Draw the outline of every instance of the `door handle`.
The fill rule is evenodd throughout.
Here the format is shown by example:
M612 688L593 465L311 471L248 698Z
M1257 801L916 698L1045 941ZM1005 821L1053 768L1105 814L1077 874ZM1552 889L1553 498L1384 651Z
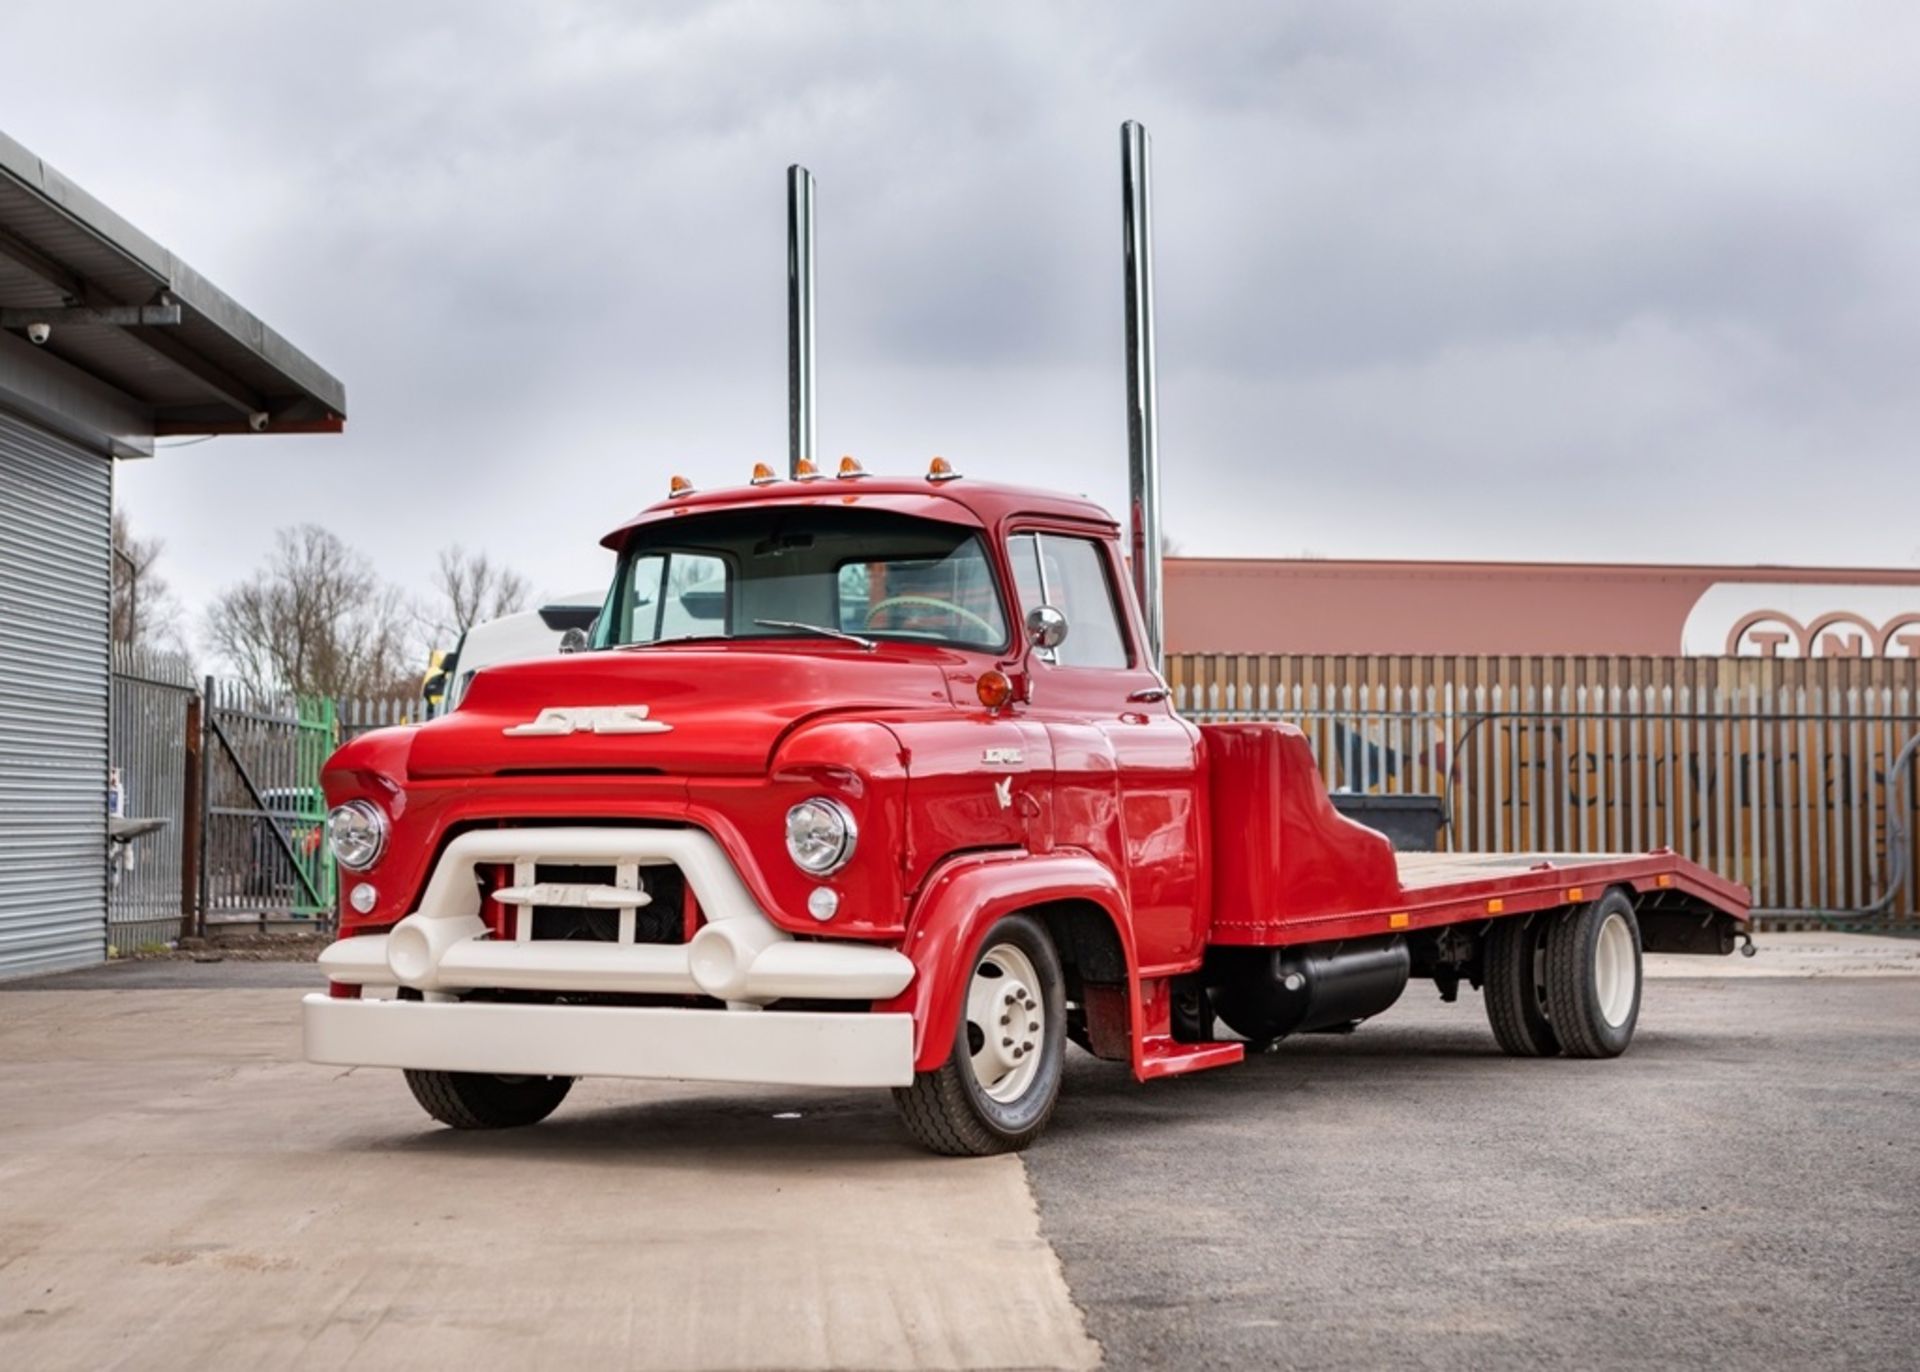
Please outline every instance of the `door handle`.
M1129 702L1156 702L1166 700L1170 693L1167 687L1161 686L1154 686L1133 691L1126 697Z

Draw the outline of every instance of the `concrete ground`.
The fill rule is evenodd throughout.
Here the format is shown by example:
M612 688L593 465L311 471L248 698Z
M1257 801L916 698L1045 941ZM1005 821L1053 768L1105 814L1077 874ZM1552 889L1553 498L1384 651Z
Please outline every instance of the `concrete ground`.
M885 1096L586 1083L539 1129L481 1136L444 1130L423 1116L395 1072L345 1072L300 1061L296 990L63 990L0 994L0 1368L342 1367L1088 1367L1097 1360L1038 1222L1018 1158L948 1161L918 1153L894 1128ZM176 982L216 979L205 967L165 973ZM163 974L130 967L133 981Z
M904 1142L884 1095L584 1083L546 1125L505 1135L456 1135L421 1115L395 1074L318 1068L298 1060L297 991L318 981L312 965L150 963L42 979L0 995L0 1367L348 1366L955 1367L1393 1367L1910 1366L1920 1323L1920 983L1910 943L1776 935L1755 960L1652 959L1639 1039L1616 1063L1509 1061L1494 1050L1476 995L1443 1007L1427 985L1353 1036L1299 1038L1240 1067L1144 1087L1076 1053L1052 1134L1022 1159L934 1160Z

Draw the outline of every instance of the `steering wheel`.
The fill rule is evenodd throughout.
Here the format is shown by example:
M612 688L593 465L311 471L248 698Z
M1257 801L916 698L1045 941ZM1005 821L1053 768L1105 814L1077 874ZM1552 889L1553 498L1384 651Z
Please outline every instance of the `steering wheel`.
M975 625L990 638L997 638L1001 632L994 624L978 614L962 606L940 598L921 595L901 595L884 599L870 607L863 626L873 630L877 618L890 609L909 607L923 607L947 614Z

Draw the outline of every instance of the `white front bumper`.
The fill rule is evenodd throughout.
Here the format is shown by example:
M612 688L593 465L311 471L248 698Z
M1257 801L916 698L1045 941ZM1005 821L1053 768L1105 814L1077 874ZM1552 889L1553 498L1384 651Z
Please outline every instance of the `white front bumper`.
M410 988L423 999L305 998L306 1056L319 1063L524 1075L603 1076L822 1086L904 1086L913 1080L912 1018L904 1014L789 1012L761 1008L788 998L869 1004L899 995L916 974L912 961L896 950L848 940L794 940L761 911L716 840L696 828L577 827L472 830L447 844L416 910L385 933L340 939L323 952L319 963L331 981L349 986ZM625 904L616 942L532 940L530 920L520 920L515 939L495 940L480 917L478 866L512 863L516 885L547 903L569 892L535 882L540 863L614 866L617 886L578 890L581 902ZM647 867L676 864L698 898L707 922L684 944L634 942L634 908L647 902L642 875ZM491 990L702 997L721 1003L713 1008L509 1003L457 999L465 993Z
M913 1081L913 1025L911 1015L558 1005L534 1005L441 1001L338 999L316 992L303 1000L306 1058L324 1064L528 1075L593 1076L790 1085L860 1087L905 1086Z
M897 996L913 980L913 962L897 950L851 941L798 941L773 924L751 895L717 841L697 828L552 828L476 830L456 837L443 852L418 908L387 933L339 939L320 956L322 969L332 981L365 986L402 986L432 994L488 989L702 995L733 1005L759 1006L786 998L879 1002ZM684 945L631 942L633 909L623 912L621 942L533 941L530 920L522 920L515 940L493 940L481 918L476 868L501 862L515 866L517 887L532 888L538 863L613 864L634 893L633 906L647 902L638 875L651 865L676 864L698 897L707 922ZM588 893L594 901L619 893L597 888Z

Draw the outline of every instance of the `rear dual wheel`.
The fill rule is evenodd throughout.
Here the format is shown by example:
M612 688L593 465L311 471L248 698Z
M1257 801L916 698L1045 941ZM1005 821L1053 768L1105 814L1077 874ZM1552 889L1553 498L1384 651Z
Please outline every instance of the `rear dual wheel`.
M1549 926L1544 963L1547 1002L1563 1052L1572 1057L1605 1058L1617 1056L1626 1049L1634 1034L1641 1001L1642 963L1639 929L1631 901L1620 890L1610 890L1601 900L1561 913Z
M1489 1021L1503 1050L1514 1056L1614 1057L1624 1051L1633 1037L1640 1005L1642 969L1640 935L1631 900L1620 890L1610 890L1600 900L1563 910L1499 921L1488 934L1485 952L1484 990Z
M1540 1057L1558 1055L1561 1046L1548 1015L1544 961L1548 915L1507 918L1496 923L1487 935L1484 952L1484 994L1487 1016L1500 1047L1511 1056Z

